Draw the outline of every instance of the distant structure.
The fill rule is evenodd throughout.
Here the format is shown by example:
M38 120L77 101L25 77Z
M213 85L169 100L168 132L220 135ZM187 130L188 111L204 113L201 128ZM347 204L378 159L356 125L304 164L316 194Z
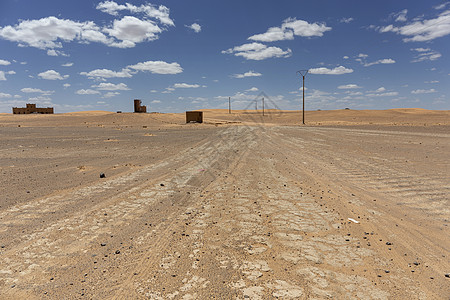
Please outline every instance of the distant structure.
M12 108L13 112L13 114L53 114L54 112L54 108L52 107L42 108L38 108L37 109L36 104L26 104L26 107L24 108L20 108L14 107Z
M145 113L147 112L146 107L147 106L142 106L142 101L138 99L135 99L134 102L134 112L137 113Z
M194 122L199 123L203 123L203 112L199 111L186 111L186 123Z

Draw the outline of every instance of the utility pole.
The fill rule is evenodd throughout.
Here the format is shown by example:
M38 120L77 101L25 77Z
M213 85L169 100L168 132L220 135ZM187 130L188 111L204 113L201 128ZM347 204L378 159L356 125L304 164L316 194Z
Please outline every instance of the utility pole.
M303 80L303 101L302 116L302 120L303 126L305 123L305 77L307 74L309 70L301 70L296 72L301 75Z
M255 100L255 107L256 113L258 111L257 104L257 100Z
M263 117L264 115L264 108L265 110L264 101L264 96L262 99L262 103Z
M229 114L231 114L231 97L229 97Z

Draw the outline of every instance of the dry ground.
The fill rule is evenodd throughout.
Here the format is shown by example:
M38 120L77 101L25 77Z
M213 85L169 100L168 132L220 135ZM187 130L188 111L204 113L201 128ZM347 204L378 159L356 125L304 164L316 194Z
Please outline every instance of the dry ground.
M328 299L450 299L449 231L450 153L450 113L419 110L392 110L378 112L360 111L309 112L307 126L299 126L299 113L269 111L265 117L252 112L205 111L206 124L183 124L183 114L115 114L99 112L43 116L0 115L0 299L99 299L103 298L134 299ZM107 178L98 177L102 171Z

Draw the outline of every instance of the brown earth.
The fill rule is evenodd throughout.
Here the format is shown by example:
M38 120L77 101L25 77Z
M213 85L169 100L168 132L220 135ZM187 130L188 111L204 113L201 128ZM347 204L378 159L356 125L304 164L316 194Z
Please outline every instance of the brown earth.
M226 110L205 110L205 124L184 124L184 114L142 114L95 112L47 115L0 115L0 299L110 299L273 299L450 299L449 231L450 153L450 112L415 109L398 109L383 111L318 111L306 113L307 126L301 125L301 113L282 111L237 111L230 115Z

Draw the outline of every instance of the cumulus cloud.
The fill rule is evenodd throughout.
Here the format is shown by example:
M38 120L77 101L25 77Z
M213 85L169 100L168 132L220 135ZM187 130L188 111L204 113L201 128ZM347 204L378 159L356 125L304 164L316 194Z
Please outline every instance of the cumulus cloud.
M323 36L323 33L332 29L331 27L327 27L325 23L309 23L303 20L298 20L295 18L289 18L283 21L281 27L271 27L264 33L251 36L247 39L262 42L270 42L284 40L290 40L294 39L294 36L308 37L319 36L319 37Z
M398 92L387 92L385 93L370 93L366 94L366 96L371 97L380 97L397 96L398 94Z
M101 97L103 98L109 98L114 97L118 95L120 95L120 93L118 92L108 92Z
M242 74L235 74L230 77L236 78L240 78L239 79L247 77L258 77L262 76L262 74L257 72L255 72L251 70L251 71L246 72Z
M200 32L202 28L200 27L202 26L197 23L194 23L190 25L185 25L186 27L191 29L195 32L198 33Z
M162 61L145 61L147 62L142 62L137 64L128 66L127 68L130 68L139 71L147 71L156 74L176 74L181 73L183 72L183 68L177 63L169 63Z
M405 9L401 11L392 15L395 19L396 22L403 22L407 21L407 20L406 16L408 11L409 10Z
M349 18L345 18L345 17L339 20L340 23L347 23L347 24L353 21L354 19L350 17Z
M336 75L339 75L351 73L353 72L353 69L347 68L343 66L340 66L333 69L329 69L324 67L317 68L313 68L309 70L309 73L314 74Z
M386 26L380 27L376 27L380 33L392 32L406 37L402 40L405 42L419 42L430 41L443 36L450 34L450 10L446 10L434 18L421 20L421 18L417 18L412 22L406 25L397 27L391 24Z
M364 67L368 67L373 65L382 64L392 64L396 63L396 61L392 59L388 58L390 59L381 59L373 62L367 63L363 63Z
M254 92L259 91L259 89L255 87L253 87L245 91L250 92Z
M100 92L96 90L88 89L81 89L76 91L76 94L83 95L89 95L100 94Z
M67 88L71 86L71 84L67 83L66 83L62 85L64 86L62 87Z
M10 65L11 63L10 62L6 60L0 59L0 65Z
M86 76L90 78L128 78L132 77L131 71L128 69L121 69L123 70L118 72L107 69L96 69L89 72L80 72L80 75L82 75Z
M163 5L156 6L148 3L140 6L136 6L127 2L125 5L120 5L113 1L104 1L97 5L96 9L114 16L117 16L121 11L125 11L136 14L141 13L147 17L156 19L163 24L169 26L174 26L174 22L170 17L170 9Z
M338 86L338 89L355 89L362 88L356 84L345 84L347 85L342 85Z
M60 76L62 75L58 72L54 70L47 70L47 71L39 73L38 76L43 79L50 80L63 80L68 78L70 76L68 75Z
M269 47L263 44L259 43L250 43L235 47L227 50L222 51L223 54L234 54L235 56L239 56L243 57L248 60L262 60L274 57L281 57L285 58L292 55L291 49L283 50L277 47Z
M432 61L436 60L442 56L439 52L438 52L429 48L415 48L410 50L413 51L417 53L413 60L410 62L419 62L428 60Z
M131 16L126 16L119 20L114 20L113 24L111 28L105 28L104 31L121 42L113 42L109 44L112 46L122 48L132 48L138 43L145 41L151 41L155 40L159 38L158 34L162 32L161 28L153 22L149 20L141 20L135 17Z
M10 94L0 92L0 98L11 98L14 97Z
M419 89L411 91L412 94L426 94L438 92L434 89Z
M169 9L162 5L158 7L148 4L144 4L140 6L135 6L128 3L125 5L120 5L112 1L105 1L97 4L97 9L116 16L121 11L127 11L134 14L143 14L139 18L134 16L128 15L101 26L92 21L75 21L68 19L63 19L53 16L46 17L34 20L20 20L18 24L0 27L0 38L15 42L22 46L29 46L41 49L47 50L47 54L51 56L68 56L62 50L55 50L63 47L63 43L71 42L90 43L92 42L101 43L111 47L128 48L134 47L138 43L155 40L159 38L159 34L170 26L175 26L169 15Z
M4 71L0 71L0 81L6 81L7 80L5 74L5 72Z
M99 90L115 91L116 90L130 90L127 86L126 84L122 83L117 84L109 83L101 83L98 85L92 85L92 87L96 88Z
M173 86L173 88L199 88L200 86L201 85L195 84L179 83L175 83Z
M62 51L53 49L49 49L48 51L47 49L47 55L52 56L67 56L65 57L70 56Z
M98 32L98 34L102 36L101 41L107 44L108 40L100 31L101 30L93 21L80 22L64 19L60 19L52 16L35 20L23 20L17 25L11 26L7 26L0 28L0 37L12 41L17 42L22 46L29 46L41 49L47 49L62 48L62 41L67 42L77 40L87 42L101 40L93 40L89 34L90 31Z
M61 65L61 66L65 67L69 67L73 66L74 63L66 63Z
M34 88L23 88L20 90L24 93L39 93L43 95L50 95L54 93L54 91L45 91L40 89Z

